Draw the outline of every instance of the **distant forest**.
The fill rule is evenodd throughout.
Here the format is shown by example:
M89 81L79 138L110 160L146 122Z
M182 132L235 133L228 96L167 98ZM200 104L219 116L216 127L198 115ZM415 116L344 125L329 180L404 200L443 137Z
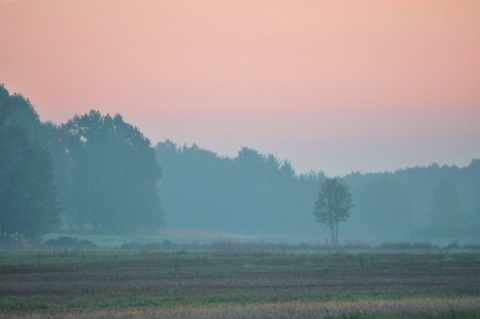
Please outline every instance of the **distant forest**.
M323 172L296 174L290 163L248 147L241 148L235 158L223 157L197 146L180 146L169 140L153 145L137 128L125 122L121 115L103 115L96 111L74 117L61 125L41 121L29 100L19 94L11 94L0 85L0 240L4 242L23 238L34 239L49 231L135 234L157 232L163 227L196 229L229 234L290 237L328 238L328 231L316 223L312 213L319 186L326 177ZM351 218L341 227L341 237L353 239L382 238L410 238L479 237L480 231L480 159L474 159L468 167L430 165L426 167L407 168L392 172L362 174L352 173L342 177L351 190L354 206L351 211Z
M313 172L297 175L289 163L249 148L242 148L235 158L220 157L213 152L199 148L195 145L179 147L169 140L156 145L157 160L163 170L163 176L159 183L160 191L168 225L172 227L198 228L213 231L255 235L305 237L327 237L327 231L316 223L312 214L313 207L320 183L326 178L324 172ZM468 167L444 166L433 164L427 167L416 167L390 172L364 174L352 173L343 177L352 194L354 206L351 211L351 218L343 224L341 230L343 238L379 238L473 237L480 236L480 159L474 159Z

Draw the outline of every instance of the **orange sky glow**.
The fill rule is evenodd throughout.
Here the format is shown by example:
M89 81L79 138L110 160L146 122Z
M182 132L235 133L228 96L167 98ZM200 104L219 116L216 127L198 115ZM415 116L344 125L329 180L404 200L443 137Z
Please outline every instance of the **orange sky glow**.
M243 145L290 160L298 173L310 170L322 170L329 175L397 169L414 165L428 165L432 163L466 165L474 158L480 158L480 1L474 0L300 0L296 1L274 0L102 0L0 0L0 80L10 92L22 93L31 100L42 119L60 123L92 109L111 114L120 113L155 143L169 138L181 145L194 143L223 155L234 156Z

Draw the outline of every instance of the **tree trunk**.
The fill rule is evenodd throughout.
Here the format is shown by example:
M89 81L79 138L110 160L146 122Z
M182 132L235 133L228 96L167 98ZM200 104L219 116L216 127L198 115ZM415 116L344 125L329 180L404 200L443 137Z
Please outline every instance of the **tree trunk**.
M330 237L332 245L336 246L335 245L335 240L334 231L334 227L332 224L330 227Z
M336 234L335 243L336 247L338 244L338 220L335 225L336 227L336 229L335 236Z

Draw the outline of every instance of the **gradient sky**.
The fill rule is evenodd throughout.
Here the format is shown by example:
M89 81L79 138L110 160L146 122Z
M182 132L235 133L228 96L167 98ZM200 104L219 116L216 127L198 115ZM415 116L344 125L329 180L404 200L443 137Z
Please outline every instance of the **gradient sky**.
M20 92L30 99L42 119L60 123L92 109L111 114L120 113L155 143L169 138L180 145L194 143L223 155L234 156L243 145L290 161L298 173L310 170L323 170L327 175L390 170L432 163L466 165L474 158L480 158L480 0L450 0L298 0L294 1L274 0L169 0L0 0L0 80L11 93Z

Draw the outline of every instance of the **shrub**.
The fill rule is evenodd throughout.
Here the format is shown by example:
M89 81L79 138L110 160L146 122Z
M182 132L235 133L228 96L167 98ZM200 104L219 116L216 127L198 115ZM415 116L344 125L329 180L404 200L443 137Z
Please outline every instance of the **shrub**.
M95 244L88 240L79 240L75 238L73 238L69 236L63 236L56 239L50 239L45 242L46 246L64 247L68 247L89 248L94 248L98 247Z

